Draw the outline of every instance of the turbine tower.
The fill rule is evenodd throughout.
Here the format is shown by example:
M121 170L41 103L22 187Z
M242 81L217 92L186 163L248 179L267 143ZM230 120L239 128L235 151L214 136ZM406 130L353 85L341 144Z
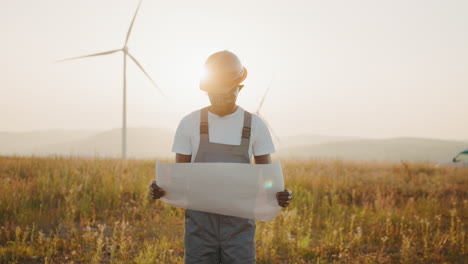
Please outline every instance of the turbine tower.
M255 114L262 118L270 131L271 131L274 137L279 144L282 145L282 144L279 138L275 132L269 124L263 115L260 114L260 111L262 107L266 97L268 94L272 85L273 77L269 84L267 89L264 94L257 109L254 113Z
M160 94L164 96L163 92L148 74L134 56L131 55L128 49L128 42L132 31L133 25L139 10L141 4L141 0L140 0L130 25L128 29L124 45L121 49L112 50L93 54L76 57L59 60L58 62L98 56L108 55L119 52L123 52L123 114L122 137L122 158L126 160L126 97L127 75L126 71L127 65L127 56L133 61L146 76L150 81L154 87L158 90Z

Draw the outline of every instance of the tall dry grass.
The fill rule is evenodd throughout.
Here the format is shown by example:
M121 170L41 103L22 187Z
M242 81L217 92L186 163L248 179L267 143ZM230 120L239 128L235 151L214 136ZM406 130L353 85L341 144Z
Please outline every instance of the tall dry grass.
M468 169L437 167L432 164L416 163L349 162L337 160L311 160L307 161L283 161L286 186L294 192L294 202L273 221L256 224L257 263L465 263L467 257ZM168 206L159 201L152 201L148 196L148 184L154 177L154 160L121 160L101 159L0 157L0 263L183 263L183 210Z

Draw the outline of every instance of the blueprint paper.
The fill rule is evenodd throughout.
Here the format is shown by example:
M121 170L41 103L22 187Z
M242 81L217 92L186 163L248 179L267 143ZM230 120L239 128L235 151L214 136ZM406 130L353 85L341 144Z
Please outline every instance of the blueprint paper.
M274 218L280 213L281 209L276 200L276 193L284 190L283 174L280 162L266 164L218 163L162 163L156 162L156 180L158 185L167 192L160 200L170 205L187 209L240 217L262 221L268 221Z

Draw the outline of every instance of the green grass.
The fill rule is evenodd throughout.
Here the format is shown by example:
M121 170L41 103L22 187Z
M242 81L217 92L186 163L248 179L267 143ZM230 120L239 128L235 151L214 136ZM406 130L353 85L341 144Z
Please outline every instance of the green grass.
M417 163L349 162L337 160L312 160L308 161L282 161L286 186L294 192L294 202L274 220L266 223L257 222L257 263L463 263L467 260L468 169L437 167L431 164ZM152 201L148 195L148 185L154 177L154 160L121 160L101 159L0 157L0 263L183 263L183 210L168 206L159 201Z

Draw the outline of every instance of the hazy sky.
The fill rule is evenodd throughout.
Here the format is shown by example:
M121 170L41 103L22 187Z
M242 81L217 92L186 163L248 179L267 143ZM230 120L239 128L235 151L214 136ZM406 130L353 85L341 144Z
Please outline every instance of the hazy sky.
M174 130L183 116L209 103L205 94L198 89L199 75L204 61L211 53L226 49L238 54L249 73L238 103L249 111L254 111L272 79L272 87L262 110L263 115L280 136L306 133L383 138L387 137L410 136L468 140L468 0L439 0L343 1L251 0L226 1L188 0L155 1L143 0L129 44L129 49L168 96L162 98L132 62L128 63L127 126L165 127ZM20 131L54 129L90 129L104 130L122 127L122 84L123 58L121 53L106 56L59 63L54 60L121 48L138 0L105 0L0 0L1 57L0 70L0 131Z

